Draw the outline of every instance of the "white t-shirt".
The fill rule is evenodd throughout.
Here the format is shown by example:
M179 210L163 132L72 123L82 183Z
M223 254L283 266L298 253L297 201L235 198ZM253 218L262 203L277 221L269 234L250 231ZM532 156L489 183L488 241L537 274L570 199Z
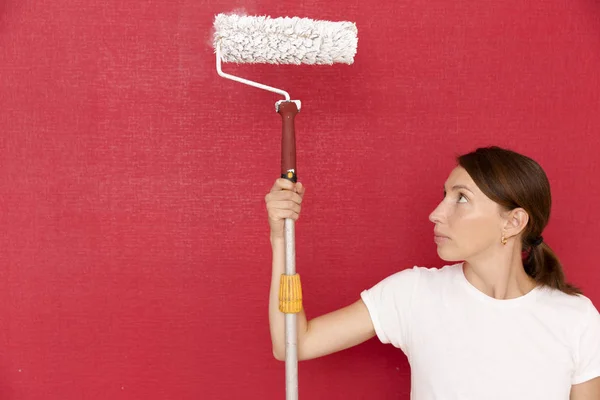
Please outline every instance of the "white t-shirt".
M362 292L361 296L369 311L378 339L384 343L390 343L399 348L407 355L411 368L411 400L568 400L571 386L600 376L600 315L590 300L582 295L573 296L545 287L539 287L518 298L505 300L493 299L472 286L465 277L461 263L439 269L416 267L402 271L388 277L370 289Z

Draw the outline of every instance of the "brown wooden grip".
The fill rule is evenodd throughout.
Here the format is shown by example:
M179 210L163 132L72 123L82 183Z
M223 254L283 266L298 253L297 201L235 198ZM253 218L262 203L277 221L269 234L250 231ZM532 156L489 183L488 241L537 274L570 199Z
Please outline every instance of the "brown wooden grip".
M282 101L279 105L277 112L282 116L282 139L281 148L282 152L281 159L281 173L283 178L296 182L297 180L296 159L295 130L294 119L298 111L297 105L292 101Z

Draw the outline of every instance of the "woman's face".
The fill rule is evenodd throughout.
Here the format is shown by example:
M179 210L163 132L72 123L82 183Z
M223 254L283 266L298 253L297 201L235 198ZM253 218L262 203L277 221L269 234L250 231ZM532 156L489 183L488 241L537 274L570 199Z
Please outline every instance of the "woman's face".
M445 261L460 261L474 258L501 244L502 232L505 221L501 213L501 207L481 192L464 168L458 166L451 173L444 186L444 198L434 211L430 214L429 219L435 224L434 233L434 239L437 244L438 255Z

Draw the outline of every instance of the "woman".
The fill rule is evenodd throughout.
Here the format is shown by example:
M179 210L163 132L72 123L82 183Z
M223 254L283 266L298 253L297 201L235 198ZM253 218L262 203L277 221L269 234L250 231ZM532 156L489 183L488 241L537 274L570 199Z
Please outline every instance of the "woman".
M298 315L298 356L300 360L315 358L354 346L375 336L381 341L402 349L410 362L412 377L411 399L416 400L450 399L473 400L491 399L506 400L600 400L600 315L590 300L565 281L560 263L541 235L550 215L551 199L549 182L542 168L532 159L506 149L482 148L458 158L458 165L451 173L444 186L444 198L429 217L433 223L438 255L445 261L454 263L438 269L416 267L398 272L361 293L361 298L354 304L308 321L303 310ZM305 190L302 184L279 179L266 197L273 254L273 267L269 311L274 356L281 361L285 356L284 315L278 309L279 279L284 270L283 218L298 219Z

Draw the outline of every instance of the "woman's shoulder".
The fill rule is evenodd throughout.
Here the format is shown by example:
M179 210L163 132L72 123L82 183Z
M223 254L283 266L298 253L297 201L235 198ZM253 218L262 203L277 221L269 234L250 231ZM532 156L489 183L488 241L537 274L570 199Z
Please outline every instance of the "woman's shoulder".
M449 265L441 267L429 267L416 265L411 268L409 268L399 271L387 278L388 281L399 283L401 282L406 284L409 283L422 289L429 287L432 288L438 288L454 281L462 272L462 263Z
M421 279L434 282L451 280L458 276L462 273L462 269L463 263L456 263L458 264L445 265L441 267L428 267L416 266L411 269L416 272L415 273L419 274Z
M388 276L378 283L379 286L393 286L397 288L401 286L405 288L412 287L419 285L433 285L445 282L454 279L461 270L462 264L456 264L454 265L447 265L439 268L435 267L428 267L416 265L396 272Z
M598 314L598 312L592 300L588 297L582 294L568 294L556 289L545 286L539 288L538 300L537 304L538 304L552 311L553 314L557 316L561 315L573 317L576 320L585 320Z

